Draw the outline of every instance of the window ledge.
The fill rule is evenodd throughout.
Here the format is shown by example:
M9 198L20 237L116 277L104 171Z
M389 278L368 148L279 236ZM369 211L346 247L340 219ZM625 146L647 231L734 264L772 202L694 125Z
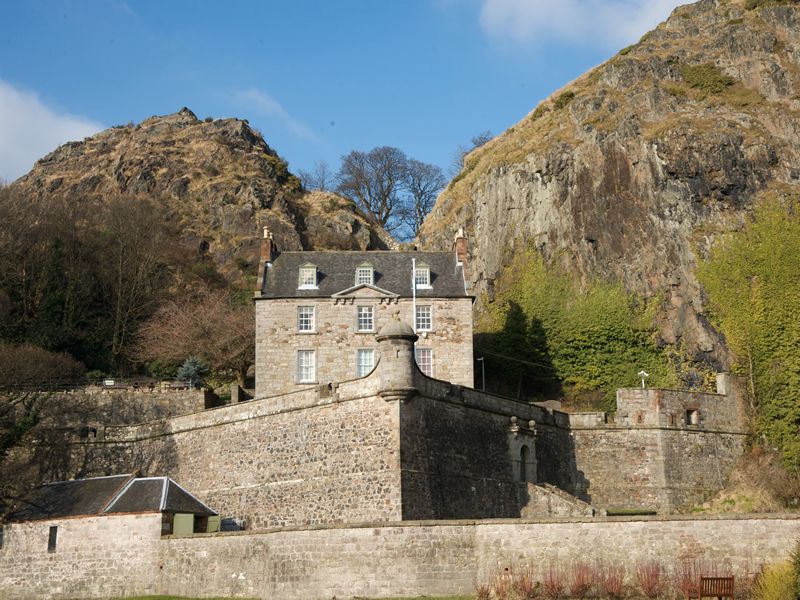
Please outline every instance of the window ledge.
M319 332L315 330L316 331L295 331L296 334L301 335L317 335Z
M307 285L302 285L297 287L298 290L319 290L318 286L314 285L315 286Z

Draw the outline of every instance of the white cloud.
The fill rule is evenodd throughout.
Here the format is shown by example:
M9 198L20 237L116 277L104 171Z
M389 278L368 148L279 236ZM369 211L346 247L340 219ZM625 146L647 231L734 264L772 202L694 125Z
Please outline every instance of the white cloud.
M85 118L60 112L44 104L34 92L17 88L0 79L0 178L10 182L29 171L36 160L68 141L80 140L103 129L102 125Z
M316 140L317 136L305 125L290 115L286 109L271 95L263 91L251 88L246 90L239 90L233 93L233 98L236 103L246 107L256 115L271 119L276 119L293 134L299 138L307 140Z
M481 27L491 36L517 43L528 44L552 38L573 42L601 44L605 46L620 47L633 43L667 17L674 8L687 2L684 0L482 0L480 19Z

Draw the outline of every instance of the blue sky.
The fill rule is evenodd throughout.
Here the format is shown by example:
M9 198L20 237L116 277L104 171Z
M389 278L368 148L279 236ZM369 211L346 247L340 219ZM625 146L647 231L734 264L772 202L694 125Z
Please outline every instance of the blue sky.
M382 145L396 146L414 158L448 168L456 148L484 129L497 134L524 117L541 99L644 34L682 2L665 0L277 0L227 2L163 0L0 0L0 22L4 23L0 44L0 178L10 181L28 171L35 160L67 140L78 139L109 126L174 112L186 105L199 116L247 118L296 172L323 160L336 169L340 157L353 149L366 150Z

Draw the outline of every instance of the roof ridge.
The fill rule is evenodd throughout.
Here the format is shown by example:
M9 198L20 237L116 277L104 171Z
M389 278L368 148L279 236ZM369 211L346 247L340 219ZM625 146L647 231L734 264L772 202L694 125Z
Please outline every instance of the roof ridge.
M129 477L110 497L106 503L100 510L98 514L106 512L110 509L132 484L136 479L136 471L129 476Z

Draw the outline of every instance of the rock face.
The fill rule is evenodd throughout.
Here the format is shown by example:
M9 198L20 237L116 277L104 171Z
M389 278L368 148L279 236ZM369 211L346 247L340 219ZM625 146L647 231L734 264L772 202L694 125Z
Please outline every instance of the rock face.
M464 170L441 195L419 234L420 245L429 248L449 248L455 229L465 225L470 235L471 273L482 302L491 301L493 281L514 251L533 243L550 262L559 264L580 278L596 277L621 281L630 290L646 297L663 296L659 330L665 343L681 343L695 358L723 368L728 359L724 343L704 316L704 297L695 275L696 266L720 232L739 226L759 194L800 191L800 125L800 6L771 2L749 9L753 2L705 0L676 9L670 18L635 44L552 95L518 124L466 157Z
M175 220L183 239L194 246L201 257L210 258L227 278L235 281L244 270L255 272L261 226L269 227L280 249L385 249L392 239L386 233L368 223L349 201L333 194L303 192L298 179L288 171L287 165L246 122L238 119L200 120L186 107L173 115L150 117L137 125L114 127L82 141L66 143L38 161L31 171L12 185L39 199L60 195L75 201L92 201L115 195L150 198L163 204L165 219Z

